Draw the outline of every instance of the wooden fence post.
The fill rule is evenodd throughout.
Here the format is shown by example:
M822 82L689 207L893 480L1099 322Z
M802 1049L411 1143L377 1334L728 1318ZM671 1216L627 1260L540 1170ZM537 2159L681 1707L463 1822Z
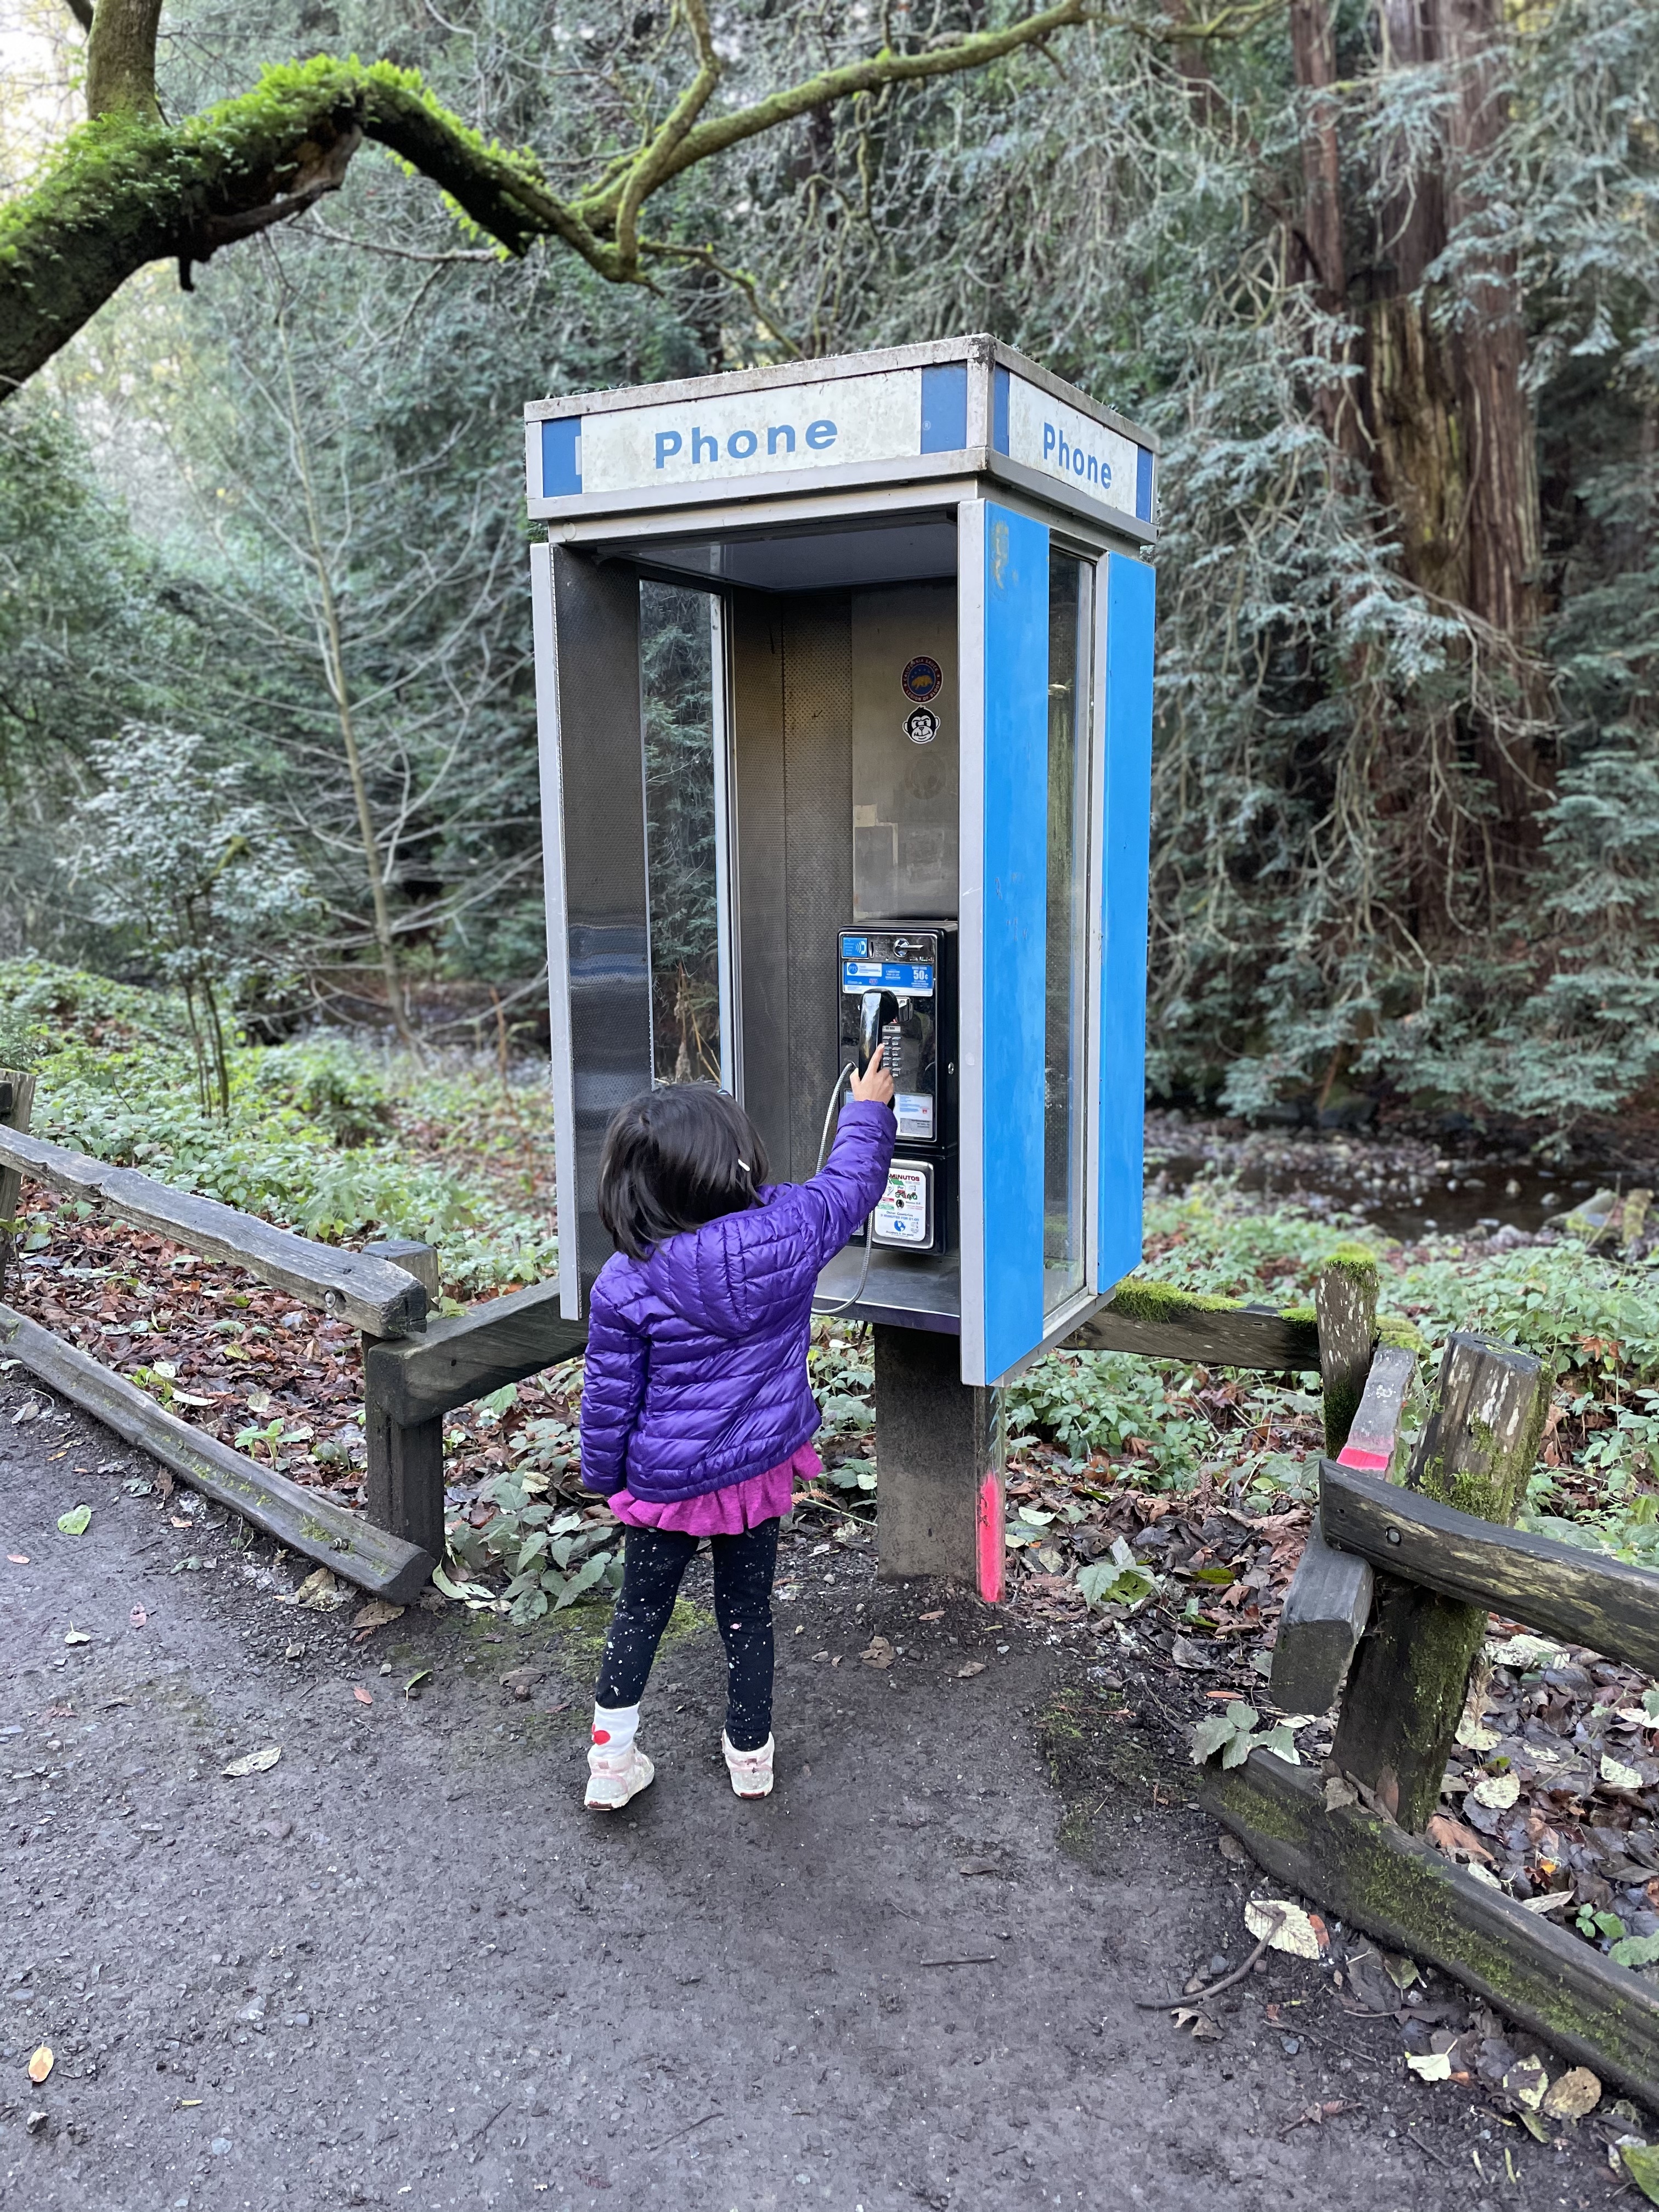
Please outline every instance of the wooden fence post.
M23 1133L28 1132L36 1079L32 1072L0 1070L0 1125ZM15 1169L0 1170L0 1296L3 1296L15 1254L15 1237L14 1227L21 1205L21 1174Z
M1318 1277L1315 1291L1327 1455L1334 1458L1342 1451L1365 1387L1376 1340L1379 1272L1376 1257L1364 1248L1356 1245L1340 1248Z
M1465 1700L1469 1670L1487 1632L1487 1608L1459 1602L1385 1573L1376 1573L1375 1626L1357 1650L1332 1753L1338 1771L1367 1786L1404 1829L1420 1833L1437 1806L1445 1766ZM1449 1339L1435 1407L1413 1455L1405 1486L1466 1513L1508 1527L1513 1524L1539 1449L1550 1398L1550 1379L1537 1358L1466 1333Z
M1358 1646L1370 1620L1374 1594L1374 1572L1366 1560L1326 1542L1322 1505L1313 1516L1304 1550L1282 1609L1274 1644L1271 1682L1275 1701L1288 1713L1323 1713L1337 1702ZM1400 1424L1415 1371L1415 1353L1401 1348L1382 1346L1373 1356L1365 1389L1339 1458L1341 1464L1373 1470L1389 1467L1398 1453Z
M442 1416L405 1425L393 1419L374 1387L369 1352L381 1340L365 1334L362 1339L367 1457L366 1516L371 1523L428 1553L441 1565L445 1556L445 1522ZM434 1305L439 1295L438 1255L430 1244L413 1240L386 1240L364 1246L367 1255L400 1267L421 1281Z

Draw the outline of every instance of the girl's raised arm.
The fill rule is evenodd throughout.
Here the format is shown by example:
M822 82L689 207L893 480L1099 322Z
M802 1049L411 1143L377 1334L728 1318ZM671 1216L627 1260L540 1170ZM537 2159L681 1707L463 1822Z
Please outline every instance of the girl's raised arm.
M823 1206L823 1222L818 1262L820 1266L841 1249L877 1203L884 1188L897 1130L890 1108L873 1096L854 1097L842 1110L828 1159L822 1171L802 1188Z

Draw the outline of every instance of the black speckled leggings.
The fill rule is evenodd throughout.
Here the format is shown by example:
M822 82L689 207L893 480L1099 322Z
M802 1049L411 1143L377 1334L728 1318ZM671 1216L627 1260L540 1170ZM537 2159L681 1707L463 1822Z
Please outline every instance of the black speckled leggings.
M716 1621L726 1650L728 1699L726 1733L734 1749L744 1752L761 1748L771 1733L774 1652L771 1597L780 1522L775 1517L741 1534L711 1536ZM624 1577L609 1632L595 1700L605 1708L631 1707L642 1697L659 1644L670 1619L681 1581L701 1539L678 1532L629 1526L624 1540Z

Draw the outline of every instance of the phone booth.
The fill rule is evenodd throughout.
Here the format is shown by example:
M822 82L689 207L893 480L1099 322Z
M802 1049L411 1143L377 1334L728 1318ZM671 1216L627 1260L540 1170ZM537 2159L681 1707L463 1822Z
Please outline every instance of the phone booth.
M611 1248L594 1210L599 1152L615 1108L653 1081L711 1081L736 1093L763 1134L775 1180L814 1173L852 1066L885 1043L900 1137L887 1191L866 1229L823 1272L818 1304L875 1325L883 1571L948 1573L1001 1595L1000 1382L1076 1328L1140 1258L1156 442L1017 353L978 336L873 354L534 403L526 408L530 514L548 532L531 552L545 854L562 1310L575 1316Z

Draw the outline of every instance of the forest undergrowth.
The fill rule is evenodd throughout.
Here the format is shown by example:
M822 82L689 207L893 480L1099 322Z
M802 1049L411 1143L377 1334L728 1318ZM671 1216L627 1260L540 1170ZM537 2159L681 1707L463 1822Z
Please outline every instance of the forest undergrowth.
M167 998L33 961L0 968L9 1024L4 1056L36 1065L35 1133L342 1244L414 1235L437 1246L448 1310L544 1277L556 1259L550 1110L538 1073L481 1056L415 1061L340 1036L232 1048L229 1113L198 1107L179 1015ZM1160 1674L1164 1699L1213 1756L1255 1741L1316 1762L1329 1749L1329 1722L1278 1713L1267 1692L1278 1614L1304 1540L1323 1435L1316 1376L1268 1376L1102 1353L1050 1356L1010 1386L1006 1540L1012 1609L1033 1628L1093 1644L1103 1668ZM203 1427L294 1480L361 1504L364 1462L360 1350L354 1331L177 1245L27 1184L9 1300ZM1442 1849L1638 1967L1659 1960L1659 1692L1630 1671L1496 1624L1433 1832ZM1454 1328L1480 1328L1537 1352L1556 1377L1542 1457L1528 1488L1523 1526L1659 1569L1659 1251L1620 1256L1555 1232L1501 1237L1376 1239L1386 1309L1414 1324L1429 1370ZM528 1623L613 1588L620 1571L617 1523L580 1486L580 1360L458 1409L445 1422L450 1553L441 1584L454 1601ZM1146 1272L1188 1289L1285 1305L1307 1303L1321 1267L1356 1224L1285 1200L1265 1206L1216 1176L1148 1201ZM799 1501L795 1529L820 1550L867 1552L874 1545L880 1480L868 1333L834 1320L817 1324L811 1356L825 1473Z

